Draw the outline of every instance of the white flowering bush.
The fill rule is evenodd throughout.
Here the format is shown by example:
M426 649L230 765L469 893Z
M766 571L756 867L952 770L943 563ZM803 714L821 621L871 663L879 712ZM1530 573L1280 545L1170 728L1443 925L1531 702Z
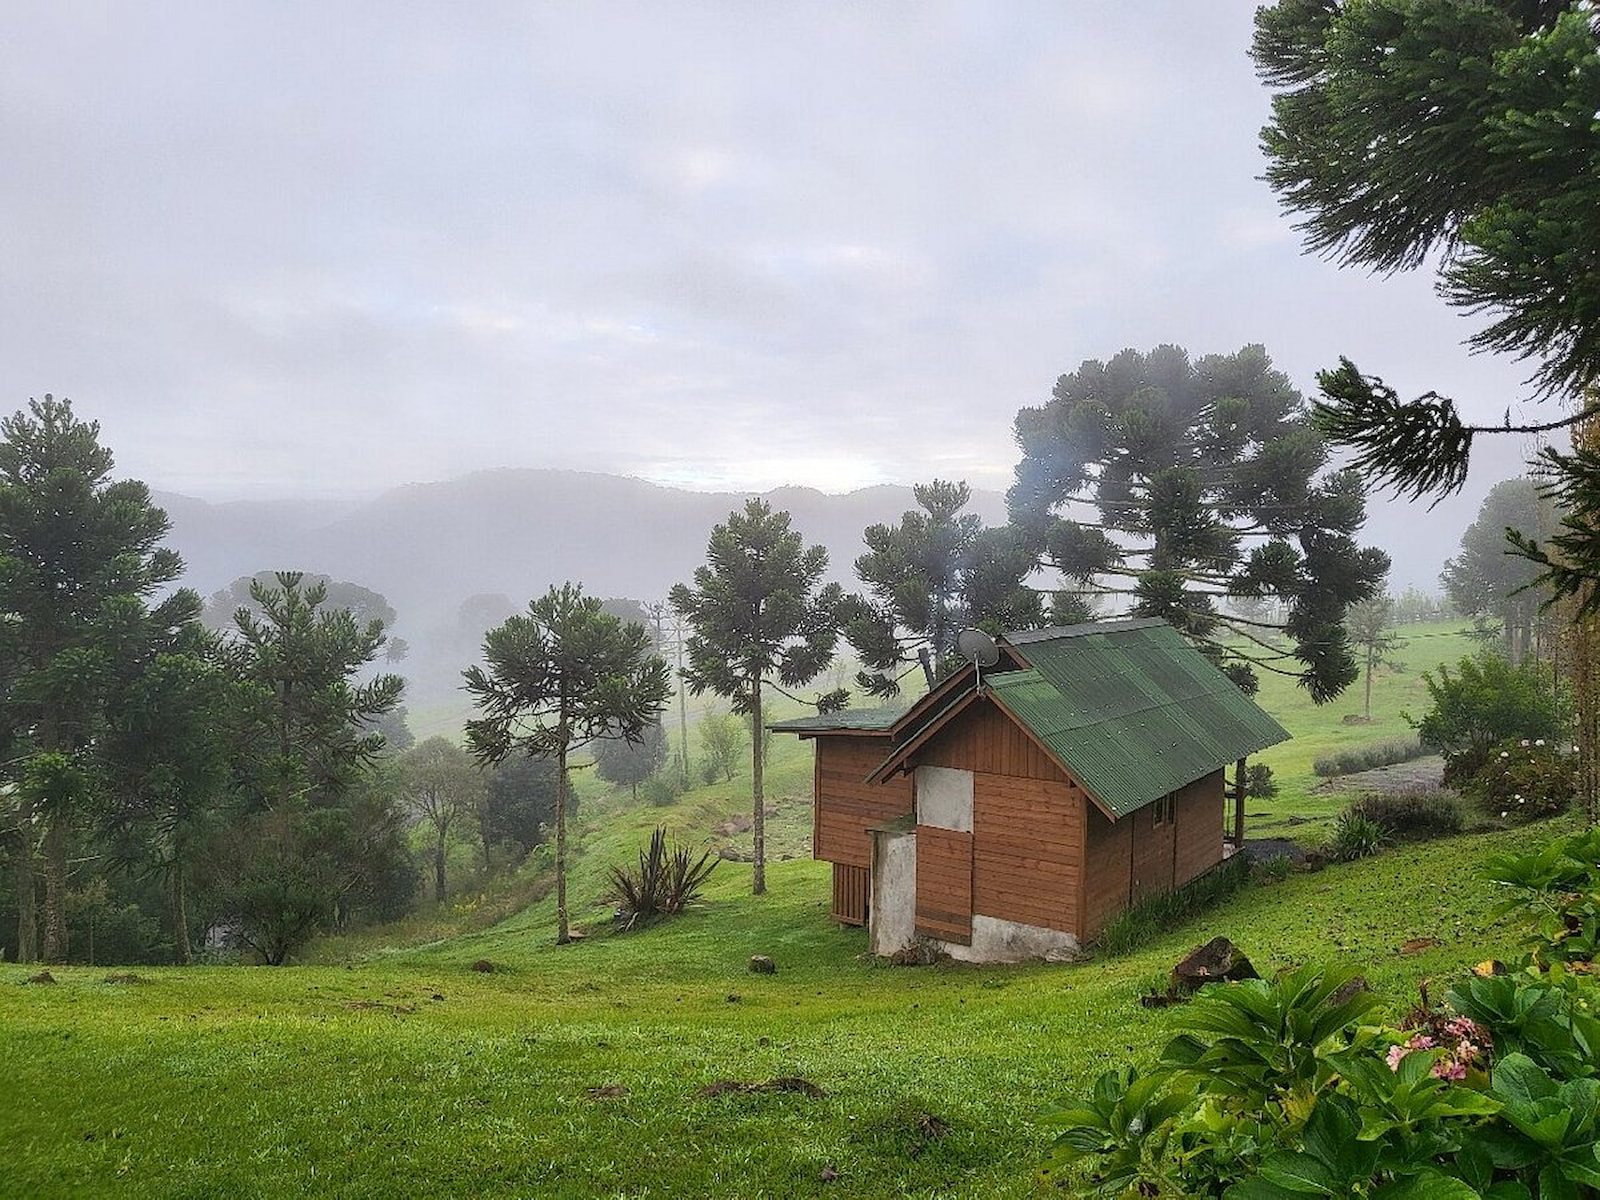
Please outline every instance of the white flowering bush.
M1478 798L1491 817L1511 823L1523 823L1560 814L1569 808L1576 792L1577 770L1576 755L1551 739L1507 739L1492 751L1486 763L1473 777L1468 790Z

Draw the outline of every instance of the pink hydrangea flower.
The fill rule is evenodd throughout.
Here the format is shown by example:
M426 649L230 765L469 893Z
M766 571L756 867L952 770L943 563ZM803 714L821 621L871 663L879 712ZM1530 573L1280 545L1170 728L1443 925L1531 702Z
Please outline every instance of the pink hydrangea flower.
M1386 1061L1391 1071L1397 1071L1401 1061L1410 1051L1406 1045L1397 1044L1390 1047L1386 1056Z
M1453 1081L1459 1081L1465 1079L1467 1071L1466 1065L1452 1059L1445 1059L1435 1063L1432 1069L1432 1075L1437 1078Z

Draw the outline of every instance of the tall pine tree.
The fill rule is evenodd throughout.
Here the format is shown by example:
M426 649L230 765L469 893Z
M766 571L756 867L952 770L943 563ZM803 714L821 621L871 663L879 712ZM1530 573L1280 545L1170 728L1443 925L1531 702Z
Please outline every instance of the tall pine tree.
M1023 453L1009 497L1013 521L1039 556L1039 563L1089 591L1128 597L1135 615L1161 617L1189 637L1248 691L1256 690L1258 669L1292 675L1319 704L1331 698L1356 679L1357 665L1343 627L1346 607L1373 594L1389 568L1387 556L1354 541L1365 518L1364 491L1356 474L1328 469L1328 448L1310 422L1306 403L1258 345L1193 361L1179 346L1161 346L1145 355L1128 349L1107 362L1091 361L1059 379L1047 404L1019 412L1015 428ZM1281 625L1247 618L1219 603L1229 597L1281 599L1287 614ZM1272 639L1281 632L1290 640L1286 651Z
M844 595L839 584L821 584L829 560L825 547L806 546L787 512L774 512L766 502L753 498L711 531L705 564L695 571L693 587L679 583L671 590L671 603L694 630L686 640L689 662L682 675L696 696L709 691L730 700L735 712L749 718L752 733L754 893L765 893L765 841L763 693L775 675L779 687L801 687L811 682L831 663L838 639ZM848 697L839 691L817 698L820 707L841 707Z
M466 724L469 747L481 762L495 764L517 755L553 760L557 774L556 829L557 944L570 942L566 879L569 758L573 750L605 738L639 739L648 725L656 723L671 691L665 661L652 653L651 637L643 625L603 612L601 599L585 595L579 585L568 583L531 602L525 614L513 616L487 634L483 646L485 666L473 666L464 673L465 685L482 714Z
M22 750L9 761L17 798L15 851L19 958L30 959L36 955L35 870L39 826L43 824L44 908L43 957L56 962L65 958L69 850L75 828L95 792L96 772L92 749L105 724L105 700L114 683L117 643L139 627L173 630L198 614L198 597L178 590L151 610L147 601L182 572L180 556L161 545L170 525L142 482L112 480L113 456L100 442L99 424L78 420L69 401L48 395L0 423L0 619L16 659L1 695L0 727L13 730Z
M899 667L909 661L919 662L929 689L950 665L960 630L976 625L994 632L1033 627L1043 622L1044 610L1038 593L1022 582L1033 570L1033 557L1012 528L986 529L978 515L965 511L972 494L967 483L936 480L912 489L919 508L905 512L898 523L873 525L863 533L868 550L855 561L855 570L868 592L846 602L844 632L866 667L857 677L858 685L874 695L889 696L899 692Z

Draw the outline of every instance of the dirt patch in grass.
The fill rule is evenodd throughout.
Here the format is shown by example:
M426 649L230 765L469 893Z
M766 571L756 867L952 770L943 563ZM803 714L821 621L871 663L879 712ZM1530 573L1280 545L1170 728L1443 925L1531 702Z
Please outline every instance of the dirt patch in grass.
M728 1079L716 1081L704 1087L697 1093L700 1097L708 1098L729 1094L792 1093L803 1095L811 1099L824 1099L827 1092L811 1081L797 1077L779 1077L765 1081L741 1081Z
M374 1011L385 1012L395 1015L405 1015L415 1013L417 1005L405 1003L394 1003L372 1000L356 1000L348 1003L347 1007L352 1011Z

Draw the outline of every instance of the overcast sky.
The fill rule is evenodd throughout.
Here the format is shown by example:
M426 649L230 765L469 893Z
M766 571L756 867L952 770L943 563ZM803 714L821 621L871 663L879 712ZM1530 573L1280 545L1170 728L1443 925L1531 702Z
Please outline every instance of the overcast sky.
M1471 324L1443 306L1426 274L1380 280L1306 256L1264 184L1257 135L1269 101L1247 58L1253 3L691 4L21 4L10 2L0 36L0 410L52 390L102 422L124 472L203 497L352 494L494 466L579 466L710 488L807 484L829 490L944 475L1004 488L1014 462L1010 420L1082 360L1172 340L1199 354L1259 341L1304 389L1343 352L1408 393L1438 387L1481 418L1515 405L1526 370L1464 351Z

